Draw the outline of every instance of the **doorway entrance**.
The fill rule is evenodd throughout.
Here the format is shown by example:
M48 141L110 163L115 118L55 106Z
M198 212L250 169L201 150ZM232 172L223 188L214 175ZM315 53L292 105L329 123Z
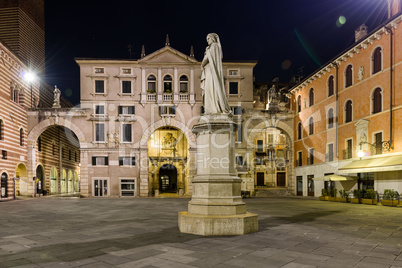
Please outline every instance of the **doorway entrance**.
M38 165L36 171L36 193L41 194L42 194L44 189L45 189L45 185L44 174L43 167L40 165Z
M303 194L303 178L302 176L298 176L296 177L297 183L297 194L298 196L302 196Z
M265 177L264 172L257 172L257 181L256 185L259 186L264 186L265 184Z
M8 177L7 173L2 173L1 176L1 197L3 198L8 197L8 192L7 194L8 188Z
M314 196L314 179L313 181L314 175L308 175L307 177L308 183L307 181L308 185L308 196Z
M101 197L108 196L108 181L105 179L95 179L94 182L94 196L97 197Z
M284 172L277 172L277 187L285 187L286 185L286 173Z
M165 164L160 168L159 173L159 189L161 193L167 192L174 193L177 191L177 170L175 166L171 164Z

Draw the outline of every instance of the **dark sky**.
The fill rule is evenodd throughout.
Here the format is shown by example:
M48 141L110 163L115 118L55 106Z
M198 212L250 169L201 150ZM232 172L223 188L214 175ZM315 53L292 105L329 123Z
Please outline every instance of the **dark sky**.
M196 59L201 60L207 44L205 38L208 33L215 32L219 35L222 43L224 60L257 60L258 64L253 71L257 82L270 81L278 74L281 82L288 82L291 76L298 73L302 67L305 77L338 54L354 42L354 30L364 22L372 30L387 18L387 0L282 0L278 1L262 0L221 0L209 1L187 0L153 1L120 0L110 1L81 0L59 1L45 0L46 37L46 81L52 85L56 84L73 104L79 104L79 68L73 57L120 58L129 58L128 45L132 46L133 58L139 58L142 44L145 45L146 55L164 46L166 34L169 34L170 46L186 54L190 53L190 45L194 46ZM342 21L341 15L346 20L342 25Z

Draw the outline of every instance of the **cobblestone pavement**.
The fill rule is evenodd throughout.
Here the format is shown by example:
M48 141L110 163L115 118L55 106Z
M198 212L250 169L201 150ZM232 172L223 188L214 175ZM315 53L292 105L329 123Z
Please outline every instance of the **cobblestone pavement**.
M402 209L398 208L330 202L299 198L257 198L245 199L248 211L259 214L259 232L242 236L218 237L204 237L179 233L177 226L177 212L187 209L188 199L137 198L133 199L75 199L43 197L39 198L4 202L0 202L0 267L172 267L176 268L187 267L284 267L288 268L297 267L402 267Z

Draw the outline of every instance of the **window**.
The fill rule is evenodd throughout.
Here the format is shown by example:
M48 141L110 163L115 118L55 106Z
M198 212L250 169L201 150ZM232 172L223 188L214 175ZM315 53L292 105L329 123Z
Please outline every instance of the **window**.
M300 121L297 125L297 139L300 139L298 140L302 139L302 125Z
M108 180L106 179L95 179L94 182L93 186L94 188L94 192L93 192L95 197L99 197L108 196Z
M309 92L309 106L310 108L313 104L314 106L314 90L312 87Z
M264 144L263 140L257 140L257 147L256 149L258 149L255 151L260 152L264 152Z
M15 103L19 103L19 90L15 89L13 91L13 99Z
M104 80L95 80L95 93L105 93L104 88Z
M348 87L352 85L353 83L353 76L352 65L348 65L345 72L345 87Z
M130 157L122 156L124 157L119 157L119 166L135 166L136 162L135 161L135 157Z
M131 69L129 68L123 68L122 70L122 74L127 74L125 75L130 74L131 74Z
M346 142L346 147L344 155L344 159L351 159L352 157L352 139L347 139Z
M20 146L23 146L24 144L24 131L21 127L20 132Z
M345 105L345 123L351 122L352 120L353 113L352 110L352 101L350 100L348 100Z
M237 95L238 93L238 82L229 82L229 94Z
M310 148L309 150L309 154L308 163L309 165L313 165L314 163L314 148Z
M2 159L7 159L7 151L6 150L2 150Z
M331 75L328 80L328 97L332 96L334 93L334 76Z
M0 140L4 140L4 124L3 120L0 120Z
M38 139L38 151L41 152L42 150L42 140L40 136Z
M164 93L172 93L172 77L170 75L166 75L163 80L164 86Z
M381 88L376 88L373 93L372 104L373 110L373 114L378 113L382 111L382 92Z
M160 106L160 114L161 116L166 115L175 115L175 106Z
M156 77L154 75L150 75L147 80L148 88L149 89L147 89L149 93L155 93L156 91Z
M107 166L108 164L108 157L106 156L93 156L92 159L92 165L95 166Z
M71 160L72 160L71 150L69 149L68 159Z
M180 93L187 93L188 91L188 80L187 76L183 75L180 78Z
M53 142L52 147L52 155L55 155L56 153L56 146Z
M313 135L314 133L314 118L312 117L310 117L309 122L309 135Z
M380 71L381 71L382 67L382 49L379 47L377 47L374 51L373 55L372 56L372 74L374 74Z
M105 113L104 105L95 105L95 114L100 115L100 114L104 115Z
M132 84L131 81L122 81L122 93L125 94L131 94L132 89L131 88Z
M134 115L135 113L135 106L119 106L118 111L120 116L121 115Z
M122 141L125 142L132 142L132 124L122 124Z
M121 195L122 197L127 196L134 196L135 194L135 180L133 179L123 179L120 181L120 185Z
M377 154L382 154L382 134L381 132L379 133L374 134L374 138L375 142L374 144L375 146L375 150L374 154L379 155Z
M232 113L234 115L241 115L242 110L241 107L242 106L233 106L235 107L231 107Z
M242 142L242 125L240 121L238 124L238 130L236 131L235 140L237 142Z
M297 111L298 113L301 112L302 102L301 96L300 94L297 98Z
M94 71L95 74L103 74L104 72L104 68L95 68Z
M296 166L302 166L302 151L298 151L297 154L297 159Z
M229 70L229 75L232 76L237 76L238 74L238 70Z
M100 142L104 142L105 140L105 124L101 123L96 123L95 126L95 141Z
M328 162L332 162L334 159L334 150L333 143L329 144L328 145L328 153L327 157L328 155L327 160Z
M235 160L236 164L236 165L241 166L243 166L244 165L243 160L243 156L236 156Z
M333 128L334 122L334 111L331 107L328 112L328 129L329 129Z

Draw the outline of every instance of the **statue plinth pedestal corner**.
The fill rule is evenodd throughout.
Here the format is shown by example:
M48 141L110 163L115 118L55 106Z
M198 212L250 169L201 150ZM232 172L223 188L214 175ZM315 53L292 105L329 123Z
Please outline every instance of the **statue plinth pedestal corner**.
M178 224L180 232L202 235L241 235L258 231L258 215L250 213L246 211L246 204L242 201L241 194L241 179L236 176L234 157L234 136L238 127L233 121L231 116L222 114L202 116L198 124L193 127L193 132L197 134L197 175L193 180L193 191L192 198L188 205L188 211L179 212L178 217Z

